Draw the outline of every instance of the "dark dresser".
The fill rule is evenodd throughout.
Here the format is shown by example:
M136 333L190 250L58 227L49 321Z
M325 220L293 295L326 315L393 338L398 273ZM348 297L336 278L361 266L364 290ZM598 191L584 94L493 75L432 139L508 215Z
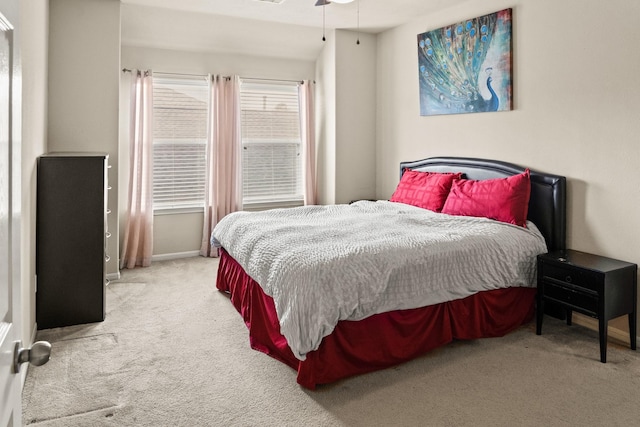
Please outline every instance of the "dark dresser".
M42 329L103 321L105 316L106 256L107 220L108 155L99 153L52 153L38 157L37 174L36 257L36 320L38 329Z
M541 334L545 302L552 302L566 309L567 313L567 324L571 326L573 310L598 319L599 323L600 357L601 362L606 363L607 341L607 326L609 320L624 315L628 316L631 349L636 350L637 292L637 265L619 260L573 250L565 250L539 255L537 259L538 267L536 333Z

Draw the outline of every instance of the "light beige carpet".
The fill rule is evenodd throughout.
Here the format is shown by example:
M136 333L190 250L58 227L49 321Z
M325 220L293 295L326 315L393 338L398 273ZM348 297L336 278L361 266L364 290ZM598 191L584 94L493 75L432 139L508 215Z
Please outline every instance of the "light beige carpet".
M217 260L200 257L156 263L147 269L124 270L120 281L111 283L107 290L107 317L105 322L39 331L38 339L49 340L53 346L51 361L44 366L29 369L23 395L23 423L44 426L623 426L640 425L640 354L622 346L609 344L608 363L600 364L597 334L580 326L567 326L560 321L546 316L542 336L536 336L534 324L526 325L505 337L453 343L418 359L393 368L344 380L311 392L296 385L294 370L249 347L248 330L226 296L214 289Z

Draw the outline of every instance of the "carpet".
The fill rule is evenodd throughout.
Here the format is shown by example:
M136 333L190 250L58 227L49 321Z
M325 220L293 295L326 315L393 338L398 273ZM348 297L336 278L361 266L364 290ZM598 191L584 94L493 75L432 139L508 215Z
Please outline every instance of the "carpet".
M226 296L214 288L217 260L199 257L156 263L150 267L122 271L120 280L107 287L107 316L104 322L38 331L38 338L52 342L52 359L48 364L28 370L23 396L23 424L41 426L465 426L636 426L640 417L640 354L622 345L610 343L606 365L599 362L598 333L577 325L569 326L554 318L545 317L542 336L536 336L533 322L504 337L456 342L396 367L347 379L311 391L298 387L294 370L249 347L248 330Z

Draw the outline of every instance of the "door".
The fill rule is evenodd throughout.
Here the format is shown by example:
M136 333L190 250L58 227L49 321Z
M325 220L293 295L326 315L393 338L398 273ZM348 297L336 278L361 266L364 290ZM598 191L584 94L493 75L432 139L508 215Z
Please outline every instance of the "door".
M18 0L0 0L0 427L21 425L21 376L13 371L14 343L20 339L20 323L22 312L20 305L20 225L19 221L20 203L20 121L15 119L19 116L21 107L19 85L19 76L15 76L15 64L14 25L18 16Z

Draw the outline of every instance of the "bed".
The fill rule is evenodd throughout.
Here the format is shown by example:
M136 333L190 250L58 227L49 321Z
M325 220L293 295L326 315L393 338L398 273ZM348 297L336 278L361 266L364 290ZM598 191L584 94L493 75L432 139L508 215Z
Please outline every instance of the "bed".
M313 226L296 228L296 219L287 219L285 225L272 229L271 218L286 214L279 210L263 213L237 213L223 219L212 233L212 240L220 249L220 259L216 283L218 290L227 293L248 327L250 346L288 365L297 371L297 382L303 387L311 389L352 376L386 368L412 359L452 341L503 336L533 318L535 301L535 258L538 253L566 248L566 178L544 173L501 161L453 157L436 157L400 164L400 183L406 183L410 174L441 178L446 175L455 175L440 213L396 201L400 184L390 201L361 201L348 205L295 208L290 212L306 221L313 217L313 223L339 221L340 229L331 226L292 252L271 242L278 236L302 232L312 235ZM484 184L521 181L522 176L527 177L526 217L517 224L452 211L454 193L460 195L467 184L487 189ZM476 271L467 249L496 260L499 271ZM431 246L429 237L423 242L413 227L420 231L431 227L445 239ZM307 262L306 250L321 248L321 258L331 258L332 265ZM377 237L407 233L410 249L395 247L395 241ZM350 233L368 222L369 234L361 245ZM478 235L496 236L495 251L473 240ZM235 242L241 236L257 233L256 228L265 229L249 242ZM336 240L344 234L350 236L344 250ZM403 223L399 231L386 231L393 223ZM372 285L374 297L360 289ZM306 298L309 302L297 309L292 308ZM273 285L278 282L288 287L286 291ZM256 267L259 257L268 265ZM382 261L382 253L393 261ZM493 281L505 283L494 288ZM336 282L328 289L325 282ZM389 264L390 271L379 266Z

